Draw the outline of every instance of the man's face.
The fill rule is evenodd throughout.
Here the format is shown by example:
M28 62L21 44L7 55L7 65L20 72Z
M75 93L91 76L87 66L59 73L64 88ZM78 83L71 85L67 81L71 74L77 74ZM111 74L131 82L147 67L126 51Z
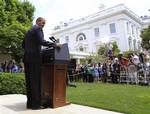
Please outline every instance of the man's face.
M37 23L37 24L43 28L46 22L45 20L42 20Z

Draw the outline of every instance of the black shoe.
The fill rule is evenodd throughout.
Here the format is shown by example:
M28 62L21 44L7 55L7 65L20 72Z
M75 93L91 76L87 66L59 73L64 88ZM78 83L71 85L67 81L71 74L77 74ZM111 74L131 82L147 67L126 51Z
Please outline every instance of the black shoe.
M32 107L32 110L36 110L45 109L47 107L41 106L37 107Z
M46 106L40 106L40 109L44 109L48 107Z
M48 108L48 106L49 105L45 104L40 105L45 108Z

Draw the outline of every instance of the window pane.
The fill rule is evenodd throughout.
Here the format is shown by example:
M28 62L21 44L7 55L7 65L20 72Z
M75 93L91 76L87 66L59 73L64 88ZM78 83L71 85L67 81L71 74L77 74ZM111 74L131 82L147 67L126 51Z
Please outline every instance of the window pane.
M95 37L97 37L99 36L99 28L96 28L94 29Z
M67 44L69 41L69 36L65 36L65 40Z
M79 50L83 52L84 51L83 47L80 47Z
M115 23L111 23L113 24L110 24L110 33L116 33L116 30Z

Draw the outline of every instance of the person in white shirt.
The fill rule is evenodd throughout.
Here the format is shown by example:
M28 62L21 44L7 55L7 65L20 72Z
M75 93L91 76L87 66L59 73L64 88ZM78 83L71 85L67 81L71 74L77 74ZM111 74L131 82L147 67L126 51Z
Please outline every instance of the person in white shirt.
M138 65L140 62L139 57L135 54L134 53L133 59L133 63L136 65Z

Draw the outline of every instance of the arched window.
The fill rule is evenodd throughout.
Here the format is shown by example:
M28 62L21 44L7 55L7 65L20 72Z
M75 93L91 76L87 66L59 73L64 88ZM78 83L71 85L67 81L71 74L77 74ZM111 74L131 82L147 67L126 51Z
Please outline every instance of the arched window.
M85 40L84 39L81 35L79 38L79 41Z
M86 40L86 37L84 33L79 33L76 38L76 41L81 41Z

